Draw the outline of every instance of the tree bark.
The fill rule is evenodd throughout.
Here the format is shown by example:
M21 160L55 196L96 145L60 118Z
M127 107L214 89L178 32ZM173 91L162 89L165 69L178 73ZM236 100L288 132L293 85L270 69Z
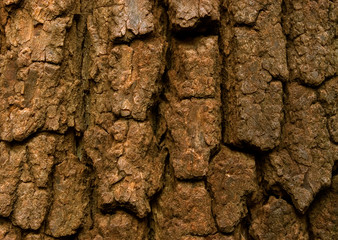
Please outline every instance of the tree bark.
M338 239L337 173L338 149L338 99L337 50L338 2L329 0L110 0L2 0L0 4L0 239L12 240L93 239L205 240L246 239Z

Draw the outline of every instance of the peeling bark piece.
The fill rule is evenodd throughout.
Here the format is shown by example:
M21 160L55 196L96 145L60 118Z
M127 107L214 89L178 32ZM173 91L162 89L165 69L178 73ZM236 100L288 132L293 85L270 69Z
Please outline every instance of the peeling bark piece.
M97 76L93 76L96 83L91 98L92 111L90 113L93 117L96 124L102 122L102 115L111 112L115 115L138 120L145 120L148 112L152 105L155 97L159 92L161 76L164 70L164 65L162 64L164 60L166 48L166 43L161 39L153 39L149 41L136 41L132 43L130 47L126 45L120 45L113 48L110 55L97 58L94 63L94 68L98 68L98 72Z
M123 239L148 240L148 233L147 220L145 219L141 220L132 215L127 213L123 211L118 211L110 215L95 214L94 218L95 226L91 230L81 232L78 237L79 240L89 240L95 239L103 240L118 239L125 240Z
M294 208L285 201L281 199L277 199L272 196L266 204L253 210L252 213L252 223L250 227L250 235L255 239L274 240L305 239L309 239L307 230L306 217L299 217L296 213Z
M20 240L21 238L21 233L19 228L14 227L11 223L4 220L5 219L0 219L0 239L5 240Z
M336 239L338 238L338 206L337 202L338 196L338 177L337 175L332 178L332 185L330 189L321 196L320 196L318 200L314 205L309 214L311 230L315 239L321 239L325 240Z
M200 178L206 175L211 154L216 149L220 142L221 138L221 123L220 102L215 99L188 99L180 101L168 95L169 103L161 104L161 114L165 119L168 129L167 145L170 153L170 161L174 169L176 178L185 179Z
M0 203L0 215L7 218L11 214L16 197L15 193L20 179L22 161L23 163L25 160L25 148L21 146L17 146L11 149L9 145L3 142L0 142Z
M158 198L153 208L154 224L154 239L159 240L184 239L184 237L189 239L189 236L209 235L215 233L216 231L214 220L211 213L211 199L205 187L204 182L189 183L187 182L174 182L167 184Z
M171 89L172 88L180 99L195 97L200 98L215 98L220 96L220 60L218 42L218 36L213 36L209 37L196 38L191 41L175 41L172 57L172 64L171 68L168 72Z
M154 29L154 17L152 13L153 1L145 0L115 0L111 1L101 0L100 1L96 1L93 12L92 23L95 27L99 37L105 42L117 39L125 41L129 41L136 36L151 33Z
M165 154L160 153L158 148L150 121L142 122L137 122L133 120L118 120L110 129L111 135L97 126L89 128L85 134L85 148L88 155L92 160L96 172L98 184L98 197L99 207L103 210L109 210L121 206L128 208L137 214L137 216L143 218L150 212L150 199L160 188L162 184L161 179L164 167Z
M212 208L213 212L216 217L216 222L220 230L228 233L232 232L241 220L243 218L247 215L247 208L246 203L252 193L258 189L256 174L254 157L238 152L233 151L226 147L222 146L220 151L214 158L210 164L207 181L211 188L213 199L213 203Z
M303 83L312 86L317 86L323 83L324 80L332 76L337 75L338 65L337 51L338 41L336 33L336 29L338 16L336 10L338 6L337 2L328 0L315 1L307 0L286 0L286 11L284 17L284 29L290 40L290 46L288 49L288 58L290 71L292 80L298 79Z
M279 144L280 133L283 116L282 108L283 104L282 98L283 94L282 85L278 79L288 79L288 71L286 59L286 42L280 22L281 6L281 1L270 1L263 7L267 8L259 14L253 28L237 27L233 27L233 36L231 50L226 66L227 78L224 83L226 91L224 95L225 109L225 122L224 135L225 143L231 144L240 147L249 146L264 151L272 149ZM228 44L229 39L223 38L224 45Z
M196 28L202 25L209 24L216 22L220 19L219 6L220 3L219 0L188 0L184 1L176 0L168 0L168 13L171 26L176 32L180 30Z
M23 229L31 229L35 230L39 229L41 225L45 218L47 211L49 200L49 192L44 189L39 189L35 187L34 183L21 183L18 188L17 192L18 198L16 201L12 217L13 217L13 223L14 223Z
M288 98L286 106L286 122L283 128L282 144L279 150L272 152L266 162L264 171L265 179L270 185L279 184L290 194L296 208L301 212L305 212L315 196L322 188L330 185L332 168L334 163L337 159L337 147L330 142L326 119L324 110L317 100L316 92L313 90L294 83L290 83L287 87Z
M47 228L46 233L55 237L61 237L74 234L81 225L89 200L88 191L89 183L87 170L85 166L79 162L75 156L69 158L63 161L63 162L55 167L53 190L54 192L54 197L49 214L47 222Z
M328 128L331 138L333 142L338 143L338 77L336 77L324 83L322 87L319 90L319 99L328 117Z

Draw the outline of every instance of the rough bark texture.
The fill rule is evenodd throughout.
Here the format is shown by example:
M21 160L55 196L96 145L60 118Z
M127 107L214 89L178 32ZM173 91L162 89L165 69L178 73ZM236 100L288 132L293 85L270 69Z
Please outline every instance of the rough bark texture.
M338 239L338 180L337 173L338 151L338 2L329 0L50 0L1 0L0 5L0 240L93 240L167 240Z

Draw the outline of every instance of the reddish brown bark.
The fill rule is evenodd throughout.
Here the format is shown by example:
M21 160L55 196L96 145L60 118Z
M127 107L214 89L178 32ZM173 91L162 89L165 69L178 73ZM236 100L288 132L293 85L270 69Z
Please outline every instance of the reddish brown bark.
M109 0L2 0L0 4L0 239L12 240L93 239L207 240L268 239L337 239L337 203L338 119L337 34L338 2L328 0Z

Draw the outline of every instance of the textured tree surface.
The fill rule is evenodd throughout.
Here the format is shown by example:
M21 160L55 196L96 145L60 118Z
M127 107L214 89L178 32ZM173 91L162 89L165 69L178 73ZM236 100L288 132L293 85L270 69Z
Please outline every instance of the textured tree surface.
M0 0L0 240L224 240L338 239L338 36L338 0L59 0Z

